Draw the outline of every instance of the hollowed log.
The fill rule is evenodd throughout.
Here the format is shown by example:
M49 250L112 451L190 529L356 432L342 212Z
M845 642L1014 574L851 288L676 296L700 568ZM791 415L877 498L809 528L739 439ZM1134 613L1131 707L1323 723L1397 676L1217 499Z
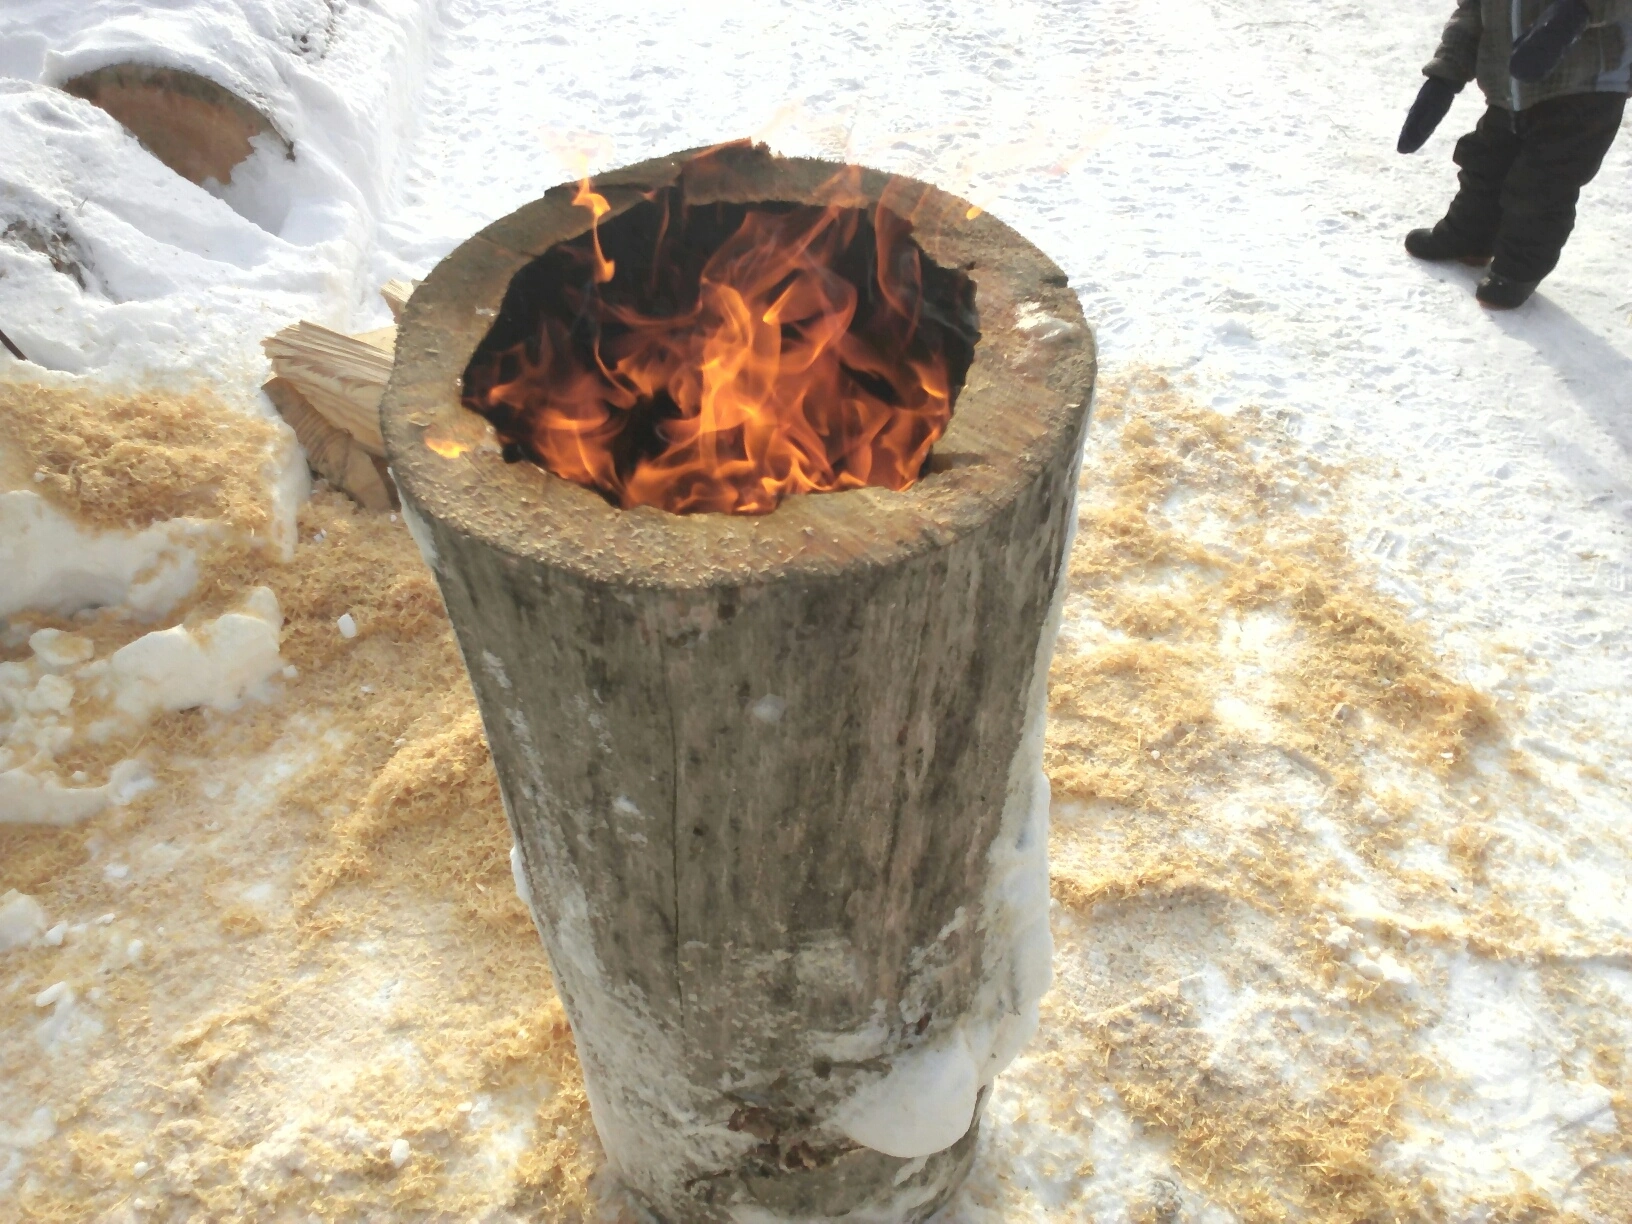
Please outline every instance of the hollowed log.
M1030 1033L1047 976L1046 783L1041 764L1046 682L1095 366L1092 337L1058 268L1002 223L927 185L871 172L835 187L836 166L741 148L650 161L596 180L614 215L676 182L690 201L832 203L896 209L932 259L973 279L981 336L950 422L922 479L905 491L864 490L791 496L768 515L672 514L646 506L627 511L528 462L506 462L484 421L459 403L465 365L504 312L512 277L591 222L569 184L487 228L442 261L408 302L382 412L385 443L411 527L440 583L484 719L517 847L512 858L573 1026L596 1126L615 1172L658 1217L674 1221L919 1220L943 1204L967 1171L991 1079Z

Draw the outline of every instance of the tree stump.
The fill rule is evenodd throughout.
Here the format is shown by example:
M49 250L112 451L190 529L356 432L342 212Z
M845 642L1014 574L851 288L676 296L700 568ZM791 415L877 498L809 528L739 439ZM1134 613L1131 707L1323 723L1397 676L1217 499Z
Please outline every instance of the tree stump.
M1047 680L1095 365L1092 337L1059 269L1004 224L927 185L868 172L843 190L865 207L886 195L935 262L974 279L982 340L927 475L911 488L794 496L763 517L624 510L529 463L505 463L485 421L459 404L462 371L505 303L512 277L553 244L585 232L591 219L568 184L480 232L441 263L408 302L382 412L385 443L411 528L440 584L484 719L516 844L512 859L572 1024L597 1129L616 1174L662 1220L920 1220L942 1205L967 1172L989 1084L1031 1034L1048 977L1047 782L1041 768ZM833 202L833 164L780 158L746 147L655 160L596 179L614 214L679 181L690 200Z

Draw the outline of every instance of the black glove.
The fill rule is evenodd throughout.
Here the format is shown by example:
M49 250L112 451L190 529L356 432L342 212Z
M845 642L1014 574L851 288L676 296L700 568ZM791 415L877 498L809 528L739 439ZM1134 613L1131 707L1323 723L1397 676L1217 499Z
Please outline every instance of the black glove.
M1511 76L1522 82L1538 82L1554 70L1566 52L1582 35L1590 22L1590 13L1584 0L1556 0L1542 14L1535 24L1515 41L1509 65Z
M1463 87L1440 78L1430 76L1426 79L1409 111L1397 145L1398 153L1407 154L1420 149L1448 112L1456 95Z

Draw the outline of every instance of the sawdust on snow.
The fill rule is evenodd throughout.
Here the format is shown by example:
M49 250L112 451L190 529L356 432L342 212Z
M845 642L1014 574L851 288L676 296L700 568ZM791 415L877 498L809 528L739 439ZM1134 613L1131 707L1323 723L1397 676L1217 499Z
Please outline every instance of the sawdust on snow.
M221 1218L299 1210L330 1220L377 1212L576 1220L592 1213L599 1154L568 1029L533 928L509 881L507 828L481 727L436 590L401 523L321 491L303 511L292 563L248 541L267 442L207 396L142 396L55 406L33 424L5 421L52 494L93 523L128 525L182 513L216 516L239 528L203 560L204 577L177 620L220 612L258 582L274 588L286 615L282 652L296 672L269 701L225 715L183 711L154 722L141 741L88 748L68 769L139 754L161 779L161 788L81 829L0 829L0 885L35 894L50 915L114 914L54 949L15 952L0 1005L0 1079L51 1108L59 1139L34 1148L18 1188L28 1219L88 1221L129 1203ZM1439 1070L1413 1037L1428 1019L1375 968L1384 954L1428 980L1436 947L1533 960L1552 949L1482 868L1500 840L1491 823L1496 800L1531 785L1503 734L1503 711L1454 676L1425 627L1372 581L1344 533L1344 474L1315 462L1262 414L1219 415L1152 375L1101 392L1053 686L1048 765L1055 792L1056 979L1039 1041L1011 1074L1047 1102L1063 1134L1092 1125L1094 1085L1146 1128L1169 1137L1183 1184L1250 1221L1381 1222L1443 1219L1433 1188L1402 1180L1385 1158L1414 1115L1432 1116ZM60 978L82 991L87 1034L67 1061L41 1058L32 993ZM1285 1004L1260 1007L1258 1054L1226 1061L1207 1021L1222 991L1259 992L1273 980ZM1334 892L1359 879L1390 901L1358 932L1338 922ZM1599 1034L1601 1080L1617 1094L1620 1131L1595 1143L1624 1153L1628 1072ZM1632 1218L1627 1181L1604 1161L1588 1189L1607 1218ZM1525 1223L1571 1219L1517 1185L1488 1218ZM142 631L110 613L74 621L103 651ZM99 423L73 450L63 436L69 408ZM1168 1218L1161 1196L1129 1206L1136 1219ZM148 948L138 965L121 952L138 933ZM104 872L115 859L136 865L127 882ZM389 1156L397 1138L413 1151L399 1169ZM350 641L334 625L345 612L360 629Z

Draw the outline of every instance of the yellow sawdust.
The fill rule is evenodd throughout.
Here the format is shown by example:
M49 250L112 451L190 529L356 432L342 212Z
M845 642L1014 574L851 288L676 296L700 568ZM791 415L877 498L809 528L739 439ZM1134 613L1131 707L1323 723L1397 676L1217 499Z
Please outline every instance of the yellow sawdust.
M277 592L287 618L282 652L300 671L273 703L219 716L190 712L156 720L144 739L75 758L95 766L134 752L160 771L164 788L147 802L77 830L0 830L0 885L33 892L52 915L120 912L71 950L12 953L29 989L0 998L0 1032L26 1034L36 1019L29 993L59 973L85 983L131 932L159 948L145 972L101 976L118 1024L74 1086L52 1085L30 1040L0 1047L0 1080L55 1108L60 1140L33 1152L25 1219L91 1221L143 1196L204 1218L475 1218L504 1208L552 1222L589 1218L599 1154L568 1029L529 920L508 879L509 834L469 690L434 585L401 525L323 492L303 512L295 561L281 566L237 536L218 547L179 619L216 613L262 582ZM1281 792L1288 777L1304 786L1402 899L1441 909L1372 932L1402 958L1413 939L1510 958L1538 955L1534 925L1503 900L1487 868L1500 846L1478 762L1503 750L1500 712L1446 670L1425 631L1376 590L1342 536L1342 474L1312 465L1255 413L1229 420L1150 380L1101 394L1097 444L1072 570L1070 620L1100 629L1066 634L1054 672L1048 763L1058 803L1093 817L1056 821L1054 895L1090 928L1198 913L1228 941L1269 930L1290 984L1329 995L1366 1057L1309 1056L1301 1089L1221 1073L1182 990L1142 990L1136 1004L1094 1009L1052 995L1037 1057L1056 1069L1052 1123L1081 1130L1078 1086L1106 1082L1137 1121L1172 1137L1177 1173L1248 1223L1374 1224L1437 1219L1432 1196L1385 1173L1376 1157L1435 1068L1410 1054L1415 1015L1323 941L1330 864ZM217 848L199 833L215 811L198 788L281 754L297 763L248 826L223 829ZM499 1183L466 1175L481 1138L460 1107L482 1093L527 1111L528 1139ZM166 840L195 847L185 864L122 893L100 874L109 859ZM1627 1189L1607 1163L1584 1180L1605 1218L1623 1218ZM1242 679L1243 643L1259 622L1278 626L1265 676ZM1425 838L1442 844L1462 892L1401 860ZM269 907L242 895L268 860L284 861L287 904ZM259 1177L278 1127L294 1125L298 1170ZM127 522L128 501L80 482L88 518ZM219 932L219 943L180 954L152 933L167 920L178 930ZM1627 1071L1609 1052L1599 1067L1627 1134ZM1219 714L1221 693L1258 709L1258 731ZM100 655L136 627L92 624ZM1455 822L1425 814L1422 787L1457 809ZM414 1158L397 1170L386 1156L394 1136L412 1143ZM1155 1221L1171 1204L1160 1195L1129 1205ZM1543 1211L1521 1192L1492 1211ZM348 611L361 631L347 642L334 625ZM1385 779L1367 766L1380 758L1398 767Z
M376 774L358 804L334 823L332 851L313 865L311 878L296 903L307 909L340 881L379 879L383 862L423 883L435 883L473 914L516 926L525 916L496 873L509 844L501 837L503 822L492 822L488 835L458 842L448 837L445 829L450 807L491 813L502 809L478 714L465 694L440 702L417 721L425 733L410 737ZM492 883L492 904L479 905Z
M17 475L30 474L24 484L89 525L138 528L175 516L214 519L249 534L264 533L270 520L269 474L282 444L278 426L231 409L204 388L184 395L156 391L107 394L15 381L0 381L0 446Z
M205 388L183 395L156 390L107 394L7 380L0 383L0 490L11 486L34 491L91 527L140 528L164 519L187 516L213 520L242 534L231 547L241 552L259 551L248 540L266 535L271 513L269 466L281 445L278 427L230 408ZM0 862L9 885L30 893L84 860L88 829L45 830L0 826ZM43 616L18 618L30 628L59 627L91 639L102 657L152 626L135 626L120 615L66 619ZM64 773L83 768L96 781L132 747L130 740L117 738L99 745L82 742L60 759ZM138 800L136 806L110 818L122 827L135 827L150 800ZM0 658L27 655L24 649L0 653ZM234 589L230 603L243 594Z
M1548 1197L1528 1188L1520 1188L1509 1194L1483 1200L1478 1204L1483 1224L1591 1224L1588 1220L1576 1212L1561 1209ZM1612 1219L1623 1217L1607 1216L1601 1218ZM1526 1181L1522 1176L1515 1180Z
M1394 1074L1334 1077L1317 1097L1302 1102L1270 1081L1237 1082L1213 1068L1212 1043L1194 1027L1194 1013L1176 993L1162 990L1096 1023L1088 1037L1125 1106L1146 1124L1158 1126L1174 1137L1178 1166L1245 1221L1375 1222L1379 1224L1437 1219L1432 1196L1381 1171L1376 1160L1378 1139L1399 1133L1399 1110L1411 1070L1404 1065Z
M1423 628L1377 589L1353 555L1341 527L1340 475L1297 456L1256 413L1232 419L1202 409L1159 382L1102 395L1097 428L1121 435L1087 474L1088 495L1071 564L1072 613L1104 627L1093 642L1063 637L1053 668L1048 764L1056 795L1116 808L1120 838L1102 869L1083 875L1068 847L1056 876L1056 895L1090 906L1096 897L1225 876L1203 850L1175 847L1177 828L1202 825L1250 762L1278 764L1334 797L1362 833L1358 850L1408 890L1446 897L1445 885L1392 864L1414 833L1414 813L1373 793L1365 763L1381 751L1477 795L1468 753L1501 744L1498 715L1487 698L1447 674ZM1248 635L1255 618L1279 627L1264 674L1236 682L1242 659L1227 640ZM1219 696L1236 690L1260 715L1264 727L1233 725L1220 717ZM1452 845L1462 863L1483 836L1481 815L1471 808ZM1191 504L1204 508L1206 523L1185 522ZM1261 883L1275 884L1273 868L1258 873Z
M1231 1071L1176 986L1159 988L1132 1004L1100 1010L1057 992L1045 1010L1045 1058L1094 1067L1135 1119L1172 1137L1176 1170L1243 1221L1339 1224L1447 1219L1431 1188L1401 1180L1378 1163L1388 1141L1403 1137L1406 1113L1435 1114L1422 1089L1441 1075L1412 1039L1429 1017L1356 966L1329 940L1336 893L1356 876L1311 829L1312 818L1334 826L1384 901L1363 938L1424 974L1431 970L1409 950L1419 944L1525 963L1567 959L1493 880L1490 865L1503 844L1493 810L1536 782L1505 744L1500 710L1449 672L1425 627L1380 590L1347 537L1346 473L1316 463L1286 438L1278 420L1251 409L1229 418L1202 408L1158 377L1102 391L1072 567L1067 626L1052 672L1048 765L1057 801L1066 801L1051 844L1054 897L1089 922L1083 942L1063 955L1103 955L1120 930L1149 950L1122 980L1113 967L1097 990L1138 985L1141 975L1183 981L1187 966L1161 962L1165 931L1186 916L1219 933L1215 963L1246 981L1270 981L1329 1010L1325 1022L1352 1037L1328 1049L1288 1028L1275 1039L1297 1064L1295 1092L1272 1067ZM1588 1163L1581 1184L1601 1219L1625 1217L1632 1188L1619 1160ZM1488 1202L1494 1220L1574 1221L1542 1195L1529 1190ZM1584 1142L1582 1158L1627 1148L1625 1119L1614 1135ZM1426 844L1442 848L1448 872L1412 864L1409 856ZM1255 939L1279 949L1274 965L1253 965ZM1599 1074L1625 1109L1624 1071ZM1056 1033L1082 1033L1085 1047ZM1567 972L1550 989L1562 998Z
M149 762L163 783L148 799L72 830L0 827L0 886L30 891L53 916L118 912L61 950L27 949L12 956L23 978L101 982L118 1041L101 1040L79 1084L55 1084L26 1036L39 1019L27 990L0 999L0 1030L23 1038L0 1047L0 1079L55 1110L60 1139L39 1149L19 1200L27 1219L87 1221L134 1200L191 1202L204 1219L289 1213L338 1220L405 1212L474 1216L507 1206L546 1221L584 1219L599 1155L564 1013L554 995L538 938L509 878L509 833L471 695L434 586L402 524L320 491L302 512L295 560L283 565L248 538L265 527L263 463L272 431L199 397L87 396L38 390L0 404L0 418L49 478L35 485L91 524L140 524L188 513L219 520L233 530L204 557L201 583L167 624L219 613L260 583L277 593L285 616L282 655L299 670L273 702L221 715L192 711L160 717L137 735L63 753L63 768L104 769L125 755ZM461 1173L483 1135L460 1106L485 1093L514 1097L531 1113L530 1134L507 1177L481 1179ZM211 839L205 783L245 775L279 755L299 762L260 815ZM405 1058L368 1056L382 1034L341 1001L360 981L359 943L380 947L411 998L386 1018L388 1042L412 1048ZM100 868L155 842L190 846L189 866L120 892ZM150 628L110 616L34 620L92 637L101 656ZM238 899L269 858L288 861L290 904L280 908ZM337 1055L333 1082L314 1096L286 1068L323 1048ZM100 969L133 932L155 948L143 973ZM199 957L165 950L160 928L221 934ZM289 1126L293 1167L265 1175L266 1144ZM386 1157L394 1137L411 1142L414 1156L399 1170ZM335 625L348 612L360 631L348 642Z

